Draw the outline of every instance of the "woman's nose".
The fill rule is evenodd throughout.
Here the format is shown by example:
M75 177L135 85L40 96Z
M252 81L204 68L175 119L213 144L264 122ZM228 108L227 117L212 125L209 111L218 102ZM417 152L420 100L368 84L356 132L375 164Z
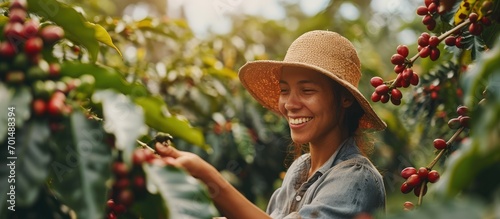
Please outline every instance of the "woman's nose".
M285 101L285 102L284 106L287 111L291 111L295 110L300 109L301 105L301 104L297 95L293 92L290 93L290 94Z

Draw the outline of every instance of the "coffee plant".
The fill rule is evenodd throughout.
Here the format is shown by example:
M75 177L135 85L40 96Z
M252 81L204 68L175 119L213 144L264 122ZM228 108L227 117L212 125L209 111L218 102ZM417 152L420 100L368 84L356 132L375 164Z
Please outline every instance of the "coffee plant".
M52 218L108 218L195 218L209 218L218 214L209 199L207 191L182 171L167 166L150 151L138 147L137 139L147 140L152 133L161 132L171 133L178 139L208 150L204 137L200 130L191 126L187 121L169 112L161 98L151 94L143 84L128 80L116 69L103 64L104 58L101 54L108 46L117 57L123 56L109 33L102 25L88 21L73 6L54 0L16 0L9 2L0 3L0 88L2 108L9 111L1 114L1 121L10 126L2 126L0 140L10 147L1 151L2 156L16 160L2 159L0 178L13 180L2 180L0 189L3 202L0 212L1 218L38 218L42 215Z
M481 114L487 112L492 113L498 108L496 100L491 100L498 97L498 77L498 57L499 47L497 37L500 30L498 23L500 19L500 5L498 1L471 1L467 0L459 1L425 0L423 5L416 9L416 14L423 17L422 22L430 32L423 32L418 38L416 54L409 59L410 50L407 45L399 45L390 60L394 67L394 71L397 75L395 79L386 81L378 76L371 78L370 83L375 89L371 97L371 101L385 103L390 102L395 105L402 104L403 95L400 89L412 85L416 87L409 96L408 105L413 106L426 106L430 116L435 111L435 107L444 103L448 94L440 92L441 88L446 86L449 91L450 87L457 92L452 95L458 96L461 102L457 108L454 116L448 122L448 127L455 132L447 139L437 138L432 142L436 152L436 156L428 165L421 167L405 167L400 174L404 181L399 190L405 194L412 192L418 197L416 206L412 201L406 201L403 205L404 210L412 210L417 206L421 206L428 189L428 183L436 183L438 188L436 193L450 197L465 189L474 181L474 177L486 170L498 168L494 163L499 161L498 152L498 142L490 138L498 134L498 125L489 126L495 129L487 134L475 129L484 127L481 123L488 119L498 121L498 116L487 115ZM415 72L412 68L418 58L428 58L432 61L438 61L444 55L442 51L452 54L441 59L443 64L437 69L426 74ZM446 175L440 176L439 172L433 168L446 157L448 158ZM485 144L490 146L489 152L480 149L486 147L479 144L485 143L485 139L480 139L487 136L493 141ZM471 161L480 157L486 159L481 166L475 166ZM490 185L494 187L499 182L496 178ZM472 150L480 150L483 152L472 152ZM440 114L444 118L450 115ZM487 197L492 196L482 194Z

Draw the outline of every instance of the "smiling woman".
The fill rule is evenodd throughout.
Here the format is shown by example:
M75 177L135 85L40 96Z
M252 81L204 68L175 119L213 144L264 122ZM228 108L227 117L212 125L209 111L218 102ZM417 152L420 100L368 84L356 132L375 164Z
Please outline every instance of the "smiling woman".
M156 145L158 153L165 157L167 164L183 168L206 184L213 192L212 198L219 210L228 218L352 218L363 213L371 214L378 210L385 208L385 190L381 175L358 146L364 144L361 133L370 130L381 130L386 127L357 88L361 75L359 58L351 42L337 33L328 31L312 31L304 34L292 43L283 61L266 60L249 62L240 69L239 76L243 85L255 99L265 107L285 117L289 123L291 138L296 145L308 145L310 151L302 155L293 162L284 178L282 186L275 191L265 213L251 203L226 181L216 169L196 155L159 144Z

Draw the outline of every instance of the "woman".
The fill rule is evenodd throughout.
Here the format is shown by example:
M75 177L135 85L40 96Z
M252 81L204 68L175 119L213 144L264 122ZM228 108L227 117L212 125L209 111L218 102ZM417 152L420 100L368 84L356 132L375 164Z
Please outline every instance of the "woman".
M377 210L385 208L385 191L381 175L372 164L363 154L361 145L365 144L359 134L367 130L382 130L387 126L375 113L368 102L357 88L361 75L359 58L353 46L348 40L336 33L328 31L312 31L302 35L292 43L283 61L257 61L249 62L240 69L239 76L242 83L255 99L265 107L285 117L289 124L291 137L296 146L307 145L310 151L296 159L289 168L283 181L282 187L275 191L265 213L250 202L223 178L216 169L196 155L157 144L158 153L165 157L167 164L183 168L206 184L210 188L214 203L226 218L351 218L360 213L372 213Z

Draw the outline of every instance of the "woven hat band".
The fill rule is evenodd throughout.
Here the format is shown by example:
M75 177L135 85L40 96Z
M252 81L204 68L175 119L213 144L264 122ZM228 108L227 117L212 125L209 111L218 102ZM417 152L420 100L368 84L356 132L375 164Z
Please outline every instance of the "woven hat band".
M327 34L323 32L309 32L296 39L289 48L283 61L288 62L302 63L316 66L334 74L341 79L347 81L357 88L361 77L360 62L355 49L351 42L338 34Z

